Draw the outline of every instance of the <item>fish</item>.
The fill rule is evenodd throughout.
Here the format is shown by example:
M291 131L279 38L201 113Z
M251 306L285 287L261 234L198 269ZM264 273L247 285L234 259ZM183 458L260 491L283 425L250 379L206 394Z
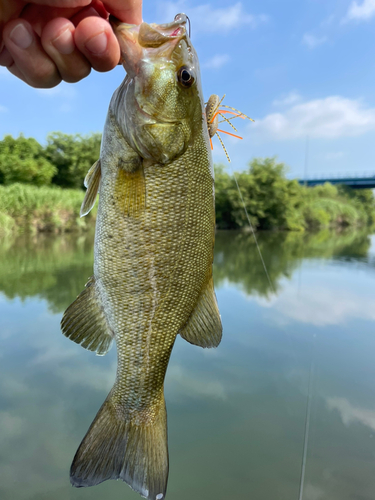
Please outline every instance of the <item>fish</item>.
M89 213L99 196L94 245L94 272L81 293L64 313L61 324L63 334L81 346L100 355L106 354L115 340L117 350L117 370L115 382L79 447L71 465L70 478L72 486L89 487L110 479L121 479L145 498L159 500L165 498L168 477L167 415L164 394L164 381L173 346L178 334L189 343L206 348L218 347L222 337L222 325L214 289L212 268L214 251L215 227L214 179L207 111L203 97L198 58L187 31L187 16L179 13L171 23L131 25L111 20L120 45L122 62L126 72L125 79L112 96L104 128L99 159L90 169L85 179L86 192L81 209L81 217Z

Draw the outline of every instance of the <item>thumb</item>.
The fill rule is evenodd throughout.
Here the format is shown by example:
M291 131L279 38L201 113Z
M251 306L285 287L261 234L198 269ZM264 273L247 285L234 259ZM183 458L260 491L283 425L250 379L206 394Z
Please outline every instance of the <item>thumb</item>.
M140 24L142 21L142 0L103 0L103 4L108 12L118 18L120 21L131 24Z

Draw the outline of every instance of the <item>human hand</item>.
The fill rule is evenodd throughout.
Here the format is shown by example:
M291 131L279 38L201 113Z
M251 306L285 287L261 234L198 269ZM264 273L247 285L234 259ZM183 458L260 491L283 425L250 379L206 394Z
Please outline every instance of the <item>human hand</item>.
M122 21L131 24L140 24L142 20L142 0L0 0L0 66L5 66L13 74L33 87L42 88L52 88L63 80L70 83L79 81L87 76L92 68L101 72L112 70L118 63L120 58L119 45L110 25L107 20L110 13Z

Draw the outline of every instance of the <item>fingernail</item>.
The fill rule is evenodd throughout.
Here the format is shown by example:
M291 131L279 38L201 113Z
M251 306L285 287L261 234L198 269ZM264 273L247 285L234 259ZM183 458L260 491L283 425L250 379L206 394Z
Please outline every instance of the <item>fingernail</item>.
M52 40L52 42L51 42L58 52L65 55L71 54L74 50L75 46L72 33L70 29L66 28L59 36Z
M86 42L85 47L86 47L88 51L95 55L100 55L104 53L106 51L108 42L107 37L105 32L101 32L90 39Z
M18 47L22 49L27 49L31 44L33 40L33 38L29 31L26 28L22 23L20 23L14 27L9 36L13 43Z

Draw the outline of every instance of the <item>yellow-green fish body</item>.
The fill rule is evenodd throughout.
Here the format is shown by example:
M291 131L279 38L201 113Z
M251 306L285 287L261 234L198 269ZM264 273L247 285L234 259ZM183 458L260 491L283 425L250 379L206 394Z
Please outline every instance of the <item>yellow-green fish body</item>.
M165 497L168 472L167 430L163 386L168 362L177 334L194 344L204 347L216 347L221 339L221 324L213 287L212 270L215 222L213 168L197 57L185 29L186 17L181 15L168 25L118 25L116 31L121 47L127 76L112 98L104 131L100 158L86 177L87 191L82 210L83 215L90 210L99 189L99 203L95 241L94 275L82 293L67 310L62 321L62 328L65 335L89 349L105 355L114 337L117 346L118 364L115 384L81 444L72 464L71 481L74 486L90 486L108 479L121 478L144 497L159 500Z

